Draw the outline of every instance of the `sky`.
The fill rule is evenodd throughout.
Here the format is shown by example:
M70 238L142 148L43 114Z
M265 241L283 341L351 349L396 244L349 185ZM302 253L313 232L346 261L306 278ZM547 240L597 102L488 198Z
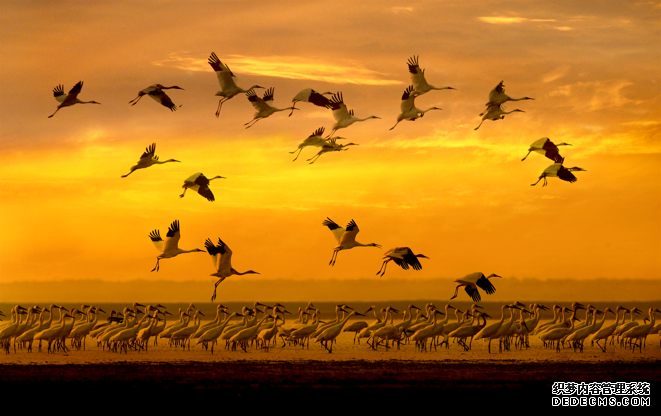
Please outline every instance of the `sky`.
M161 261L159 272L151 272L158 254L147 235L156 228L164 235L174 219L181 224L181 249L204 248L204 240L221 238L233 251L232 266L239 271L256 270L260 275L232 276L233 285L219 287L219 299L234 297L242 282L261 282L288 299L307 300L310 282L336 291L339 286L375 299L405 282L448 281L437 293L422 285L419 298L445 297L455 279L478 270L518 282L591 281L603 292L606 280L657 282L661 277L661 89L659 83L661 1L486 1L476 3L456 1L274 2L205 1L77 2L0 1L0 76L4 100L0 100L0 226L3 231L0 272L0 302L49 296L38 283L56 283L76 301L76 281L126 283L126 300L133 300L130 287L153 287L154 300L178 295L158 282L209 284L199 299L211 297L215 271L208 253L192 253ZM233 70L238 86L275 87L274 107L285 108L302 88L341 93L357 117L379 116L336 132L357 145L307 162L319 149L306 147L297 161L289 152L320 126L330 131L334 121L330 110L299 102L293 116L281 111L245 130L255 111L243 93L226 102L216 119L218 80L207 61L212 51ZM441 107L414 122L402 121L394 130L402 94L411 82L406 61L416 54L429 84L456 88L426 93L415 100L418 108ZM522 161L530 144L541 137L572 144L560 148L567 167L582 167L574 184L550 177L547 187L530 186L552 162L537 153ZM352 218L359 226L358 242L380 244L384 248L362 247L340 252L334 267L328 265L336 241L322 222L328 217L344 227ZM509 96L535 98L507 104L507 110L522 110L476 129L490 91L502 80ZM390 265L384 277L375 278L385 250L403 245L428 256L419 272ZM179 199L184 179L196 172L227 177L210 183L216 200L211 203L193 192ZM179 109L174 113L146 97L133 107L128 103L141 89L156 83L184 88L167 92ZM78 99L99 101L102 105L77 105L56 111L52 89L62 83L66 92L80 79L85 83ZM151 142L160 158L182 161L149 167L122 179ZM543 288L529 285L530 300L542 295ZM613 284L611 296L622 288Z

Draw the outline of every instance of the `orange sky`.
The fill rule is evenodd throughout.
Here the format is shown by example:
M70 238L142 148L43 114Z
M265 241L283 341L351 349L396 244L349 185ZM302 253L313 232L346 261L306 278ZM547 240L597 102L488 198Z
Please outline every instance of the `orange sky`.
M203 248L205 238L222 239L234 250L233 267L260 271L259 276L229 278L333 282L374 277L386 249L404 245L429 256L420 272L390 267L382 280L457 278L476 271L520 279L661 279L661 95L658 80L660 2L481 2L479 7L469 2L263 2L194 2L84 3L66 2L3 2L0 18L0 74L4 99L0 101L0 141L2 253L0 257L0 285L14 282L92 279L108 281L207 281L212 292L212 260L203 252L162 260L160 272L151 273L157 253L147 235L156 228L164 235L173 219L181 221L181 248ZM275 87L275 107L286 107L301 88L340 92L358 117L381 116L337 132L358 145L345 152L324 155L312 166L305 161L317 152L309 147L295 163L289 152L320 126L329 131L334 121L330 111L301 102L292 118L280 112L245 130L255 111L243 94L225 103L219 119L215 118L218 82L207 60L212 51L235 72L237 85ZM430 84L457 89L430 92L416 99L419 108L442 107L417 121L395 124L402 92L410 83L406 60L416 54ZM585 168L573 185L551 177L547 187L530 186L552 162L535 153L522 162L529 144L542 137L574 145L561 148L566 165ZM383 249L361 248L340 252L336 266L328 266L335 240L321 222L328 216L343 227L353 218L361 228L357 241L382 244ZM487 121L476 131L489 91L503 79L509 96L536 98L506 106L525 110L497 122ZM133 108L128 103L139 90L155 83L183 87L168 93L180 109L174 113L146 98ZM212 182L215 203L190 192L180 200L182 181L195 172L228 177ZM49 119L57 104L51 90L61 83L67 92L79 79L85 82L79 98L103 103L65 108ZM183 161L137 171L121 179L152 141L160 158Z

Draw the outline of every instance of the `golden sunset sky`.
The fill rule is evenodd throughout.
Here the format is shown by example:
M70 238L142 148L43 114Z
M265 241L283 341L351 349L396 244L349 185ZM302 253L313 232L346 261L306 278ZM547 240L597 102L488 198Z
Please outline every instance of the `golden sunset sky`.
M160 292L158 282L206 282L209 289L198 296L208 301L215 279L209 254L193 253L162 261L160 271L151 273L157 254L147 234L157 228L164 237L172 220L181 221L181 249L204 248L205 238L222 239L233 251L233 268L260 271L260 275L232 276L233 286L219 286L219 300L229 297L242 279L277 287L291 299L304 299L311 294L294 283L316 281L329 287L374 277L386 249L404 245L428 256L421 271L405 271L391 264L385 276L360 289L369 297L404 281L452 280L473 272L496 273L505 279L576 280L620 279L658 281L661 277L661 92L659 83L661 2L657 1L536 2L532 1L452 1L280 2L202 1L78 2L2 1L0 17L0 70L3 98L0 102L1 230L0 287L29 282L61 282L75 294L77 280L153 284L153 298L176 296ZM212 51L233 70L238 86L275 87L274 107L289 107L295 94L304 88L341 93L357 117L380 116L337 132L358 145L345 152L326 154L311 166L305 161L319 150L307 147L295 163L289 152L320 126L332 130L332 111L301 102L291 118L281 111L245 130L255 111L243 93L227 102L216 119L218 81L207 60ZM402 93L411 82L406 59L417 54L429 84L457 89L432 91L415 100L418 108L441 107L415 122L401 122L394 130ZM530 186L552 161L534 153L522 162L530 144L541 137L573 145L560 148L567 167L580 166L576 184L550 178L547 187ZM340 252L335 267L327 265L336 242L322 222L327 216L343 227L353 218L361 229L357 241L382 245L384 249L360 248ZM535 98L506 105L526 111L485 123L475 132L490 91L503 79L508 96ZM216 201L211 203L191 191L180 199L182 181L195 172L228 177L211 182ZM102 105L74 105L47 119L57 106L51 90L62 83L66 92L80 79L85 83L78 99L99 101ZM146 97L135 106L127 104L142 89L154 83L185 88L167 92L179 109L173 113ZM162 160L173 158L182 162L154 166L122 179L151 142ZM421 288L420 298L447 297L455 290L451 283L434 294ZM32 299L34 293L12 293L0 291L0 301ZM530 299L542 296L530 287Z

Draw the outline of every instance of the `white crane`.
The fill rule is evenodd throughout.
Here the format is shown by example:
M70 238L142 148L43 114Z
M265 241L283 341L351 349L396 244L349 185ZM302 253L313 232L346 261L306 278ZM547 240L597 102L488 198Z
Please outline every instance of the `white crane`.
M517 98L512 98L505 94L504 85L504 81L502 81L489 93L489 102L485 104L487 107L487 113L491 107L495 106L499 106L503 104L508 101L534 100L534 98L527 97ZM480 114L481 117L484 113Z
M192 326L188 326L177 331L171 334L171 341L177 341L181 339L184 350L186 346L186 341L188 341L188 348L190 351L190 337L199 329L202 319L200 316L205 316L202 312L198 310L195 314L193 318L194 322Z
M356 122L365 121L371 119L380 119L380 117L374 116L370 116L362 119L354 116L353 110L349 111L343 101L342 92L334 93L326 107L327 108L331 109L336 122L333 126L333 129L327 138L330 138L336 131L336 130L348 127Z
M554 144L548 137L544 137L533 142L528 149L528 154L521 160L523 161L527 158L529 154L533 151L543 155L557 163L563 164L564 158L560 156L558 146L571 146L571 144L565 143Z
M565 327L565 326L547 331L540 336L541 340L545 342L548 341L557 341L556 346L556 351L560 353L560 341L565 337L573 332L574 328L574 321L580 321L576 316L577 309L574 309L573 313L569 319L570 325L569 327Z
M504 107L501 105L493 105L495 106L490 106L486 112L482 117L480 124L473 130L477 130L482 124L485 120L490 120L495 121L503 119L505 115L510 114L514 112L526 112L520 109L516 109L509 111L504 111Z
M138 92L138 96L134 99L128 102L134 106L144 95L147 95L154 100L172 111L176 111L177 107L170 98L163 90L168 89L178 89L182 90L184 89L176 85L174 86L167 87L160 84L154 84Z
M235 312L230 315L222 322L217 326L208 330L198 338L196 345L201 343L206 346L211 342L211 352L213 355L213 347L219 336L220 337L227 325L233 317L239 316L243 317L244 315L240 313Z
M638 325L629 329L623 333L621 337L624 342L625 339L638 340L638 344L633 343L632 351L636 352L635 351L635 347L638 346L641 353L642 353L642 345L643 343L641 339L647 336L652 330L655 324L655 313L661 313L660 309L654 308L649 308L650 323Z
M505 319L505 309L510 308L517 308L513 305L504 304L501 308L501 319L494 323L481 329L475 336L475 340L484 339L489 339L488 348L490 354L490 345L493 338L490 338L495 335L503 324Z
M217 246L215 246L209 238L205 242L205 246L208 252L212 257L213 262L217 272L210 275L218 277L220 278L215 284L214 292L211 298L212 303L215 299L217 286L226 278L232 275L261 274L252 270L250 270L243 272L239 272L232 267L231 262L232 251L219 237Z
M338 144L337 145L336 140L341 139L345 139L341 137L334 137L329 139L325 139L326 143L321 146L321 149L316 155L306 161L311 161L310 164L314 163L320 156L328 152L348 150L347 147L353 145L357 145L356 143Z
M307 88L300 91L292 100L292 110L289 115L290 117L293 113L294 108L297 102L308 102L320 107L326 107L330 103L329 99L324 96L327 95L332 95L332 92L328 92L320 93L311 88Z
M355 311L351 311L344 319L337 324L332 326L328 328L318 335L315 342L318 342L327 349L329 353L332 353L333 342L341 332L343 328L346 323L351 317L355 315L364 316L364 315ZM329 349L328 342L332 343L331 344Z
M433 90L456 89L448 86L446 87L436 87L427 83L424 73L425 70L420 68L418 60L418 56L411 56L407 62L411 76L411 81L415 90L416 95L421 95Z
M214 195L209 188L210 181L220 178L226 178L218 175L211 178L207 178L203 173L199 172L192 175L185 180L183 186L184 192L179 196L183 198L187 190L190 189L196 192L209 201L215 201Z
M414 254L409 247L397 247L392 249L391 249L385 253L383 258L384 260L380 269L376 274L382 276L386 273L387 264L391 261L393 261L404 270L408 270L410 265L415 270L421 270L422 266L417 258L423 258L430 259L423 254Z
M212 52L208 61L211 66L216 73L220 86L221 90L214 95L222 97L219 102L218 108L216 113L216 117L219 117L222 105L226 101L241 93L245 93L256 88L265 88L258 85L254 85L249 88L244 90L236 85L233 79L234 75L227 65L222 63L214 52Z
M535 186L539 181L544 180L542 187L547 186L547 177L557 177L562 180L572 183L576 182L578 180L572 172L573 171L587 171L579 167L566 168L560 163L554 163L554 164L546 168L540 176L537 182L536 182L530 186Z
M298 152L297 156L292 160L295 161L300 155L302 149L308 146L321 147L330 143L322 137L325 130L325 127L321 127L316 130L302 142L298 145L298 149L288 153L293 154ZM339 137L338 137L334 139L344 139Z
M404 120L410 121L414 121L419 118L423 117L425 113L431 110L442 110L441 108L433 106L425 110L422 110L416 107L415 106L415 99L416 95L414 92L414 88L411 84L405 91L402 96L400 105L400 109L401 113L398 115L396 124L390 128L390 130L394 129L398 124L400 122Z
M477 324L475 325L463 326L456 329L448 334L448 337L458 339L457 343L463 347L465 351L468 351L471 347L465 343L464 339L473 337L481 331L486 325L486 318L492 318L487 313L478 311L476 316ZM479 321L480 317L483 319L483 323L480 326Z
M346 230L342 228L328 217L322 223L322 225L327 226L333 234L338 242L338 245L334 248L332 257L329 265L334 266L336 258L339 251L349 249L356 247L374 247L381 248L381 246L374 243L364 244L360 243L355 240L357 234L360 230L354 220L352 219L347 226Z
M141 156L137 164L131 167L130 172L125 175L122 175L123 178L128 176L136 170L146 168L156 164L162 164L170 162L180 162L179 160L171 159L163 161L159 161L159 157L155 153L155 143L153 143L147 147L145 151Z
M615 332L615 330L620 323L619 320L619 314L620 310L625 310L621 318L624 319L625 314L630 311L626 308L622 306L618 306L615 312L616 320L614 324L610 325L599 330L592 336L591 340L597 344L604 353L606 350L606 342L603 348L600 343L599 345L599 340L605 339L605 340Z
M278 108L272 106L267 102L273 101L274 93L274 88L272 87L265 91L263 98L259 98L251 88L246 94L248 99L256 110L253 120L250 121L244 124L247 128L251 128L258 120L268 117L276 112L285 111L288 109L295 110L299 110L294 107Z
M481 272L477 272L469 274L462 278L454 280L457 285L454 295L449 299L454 299L457 295L459 288L464 287L467 294L472 298L474 302L479 302L481 299L478 289L478 287L484 290L488 294L492 294L495 292L495 288L489 279L493 277L497 277L501 278L501 276L494 274L492 274L487 277Z
M180 239L180 229L178 220L174 220L171 224L168 230L165 241L161 238L159 229L153 230L149 235L149 236L157 250L161 252L157 257L157 263L152 271L158 271L160 259L171 258L180 254L196 252L204 252L200 249L185 250L178 248L178 243Z
M53 94L56 100L60 103L54 113L47 117L49 118L53 117L61 108L69 106L76 104L101 104L95 101L82 101L77 98L78 94L82 91L83 82L79 81L69 92L68 94L64 95L64 89L63 85L56 86L53 90Z

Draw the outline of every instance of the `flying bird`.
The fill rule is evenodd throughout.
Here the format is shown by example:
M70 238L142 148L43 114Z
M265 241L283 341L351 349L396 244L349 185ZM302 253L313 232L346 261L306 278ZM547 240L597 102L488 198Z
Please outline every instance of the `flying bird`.
M184 192L179 196L183 198L187 190L190 189L197 192L206 199L210 201L214 201L215 199L213 194L209 188L210 181L215 179L222 178L226 178L221 176L216 176L210 179L206 177L200 172L199 172L192 175L184 181L182 188L184 188Z
M292 154L298 152L298 154L293 161L297 160L297 159L302 151L302 149L308 146L322 147L329 143L329 142L322 137L325 130L325 127L320 127L309 136L301 143L298 145L298 149L288 153Z
M420 68L418 60L418 56L411 56L407 62L411 76L411 79L416 95L422 95L432 90L455 89L451 87L436 87L427 83L424 73L425 70Z
M215 284L214 292L211 298L212 303L215 299L217 286L226 278L232 275L259 274L258 272L251 270L244 272L239 272L231 267L231 261L232 251L219 237L217 246L215 246L209 238L204 242L208 253L212 256L213 264L217 271L216 273L211 274L211 276L219 277L219 279Z
M297 109L293 107L279 108L273 107L268 104L269 101L273 101L274 88L272 87L265 91L263 98L259 98L252 89L247 92L246 95L248 99L256 110L253 120L244 124L247 128L252 127L258 120L268 117L276 112L284 111L288 109L294 110Z
M558 146L568 145L570 146L572 144L564 143L555 144L547 137L543 138L539 139L531 144L528 150L528 154L521 160L523 161L527 158L530 153L534 151L541 154L557 163L563 164L564 158L560 156Z
M361 119L354 116L353 110L349 111L343 101L342 93L338 92L331 97L330 103L325 107L331 109L336 122L333 126L333 129L327 138L329 138L339 129L348 127L354 123L371 119L380 119L380 117L375 116L371 116Z
M53 89L53 94L55 99L60 103L54 113L47 117L49 118L53 117L61 108L69 106L76 104L101 104L95 101L82 101L77 98L78 94L82 91L83 82L79 81L69 92L68 94L64 95L64 86L60 84Z
M337 257L339 251L361 246L362 247L374 247L381 248L381 246L374 243L364 244L360 243L355 240L357 234L360 230L354 220L352 219L345 229L342 228L328 217L322 223L322 225L327 226L332 232L339 244L333 249L333 254L329 265L333 266Z
M179 221L175 219L170 226L165 241L161 237L158 229L153 230L149 235L150 238L156 248L161 254L157 256L157 263L152 271L159 271L159 265L160 259L171 258L183 253L200 252L204 251L200 249L184 250L178 248L178 244L180 237L180 232Z
M306 88L298 93L292 100L292 107L296 107L295 106L297 102L308 102L320 107L326 107L330 104L330 100L324 96L327 95L332 95L332 92L328 92L320 93L311 88ZM290 117L293 113L293 108L289 115Z
M208 61L209 63L216 73L221 89L214 95L224 97L220 99L216 115L216 117L219 117L222 105L226 101L241 93L246 93L251 90L257 88L265 88L258 85L254 85L246 90L241 88L236 85L233 79L234 75L227 65L222 63L218 58L215 53L212 52Z
M442 110L441 108L435 107L431 107L426 110L422 110L416 107L415 106L415 99L416 95L414 91L414 88L411 84L405 91L402 96L400 105L401 113L398 115L396 124L389 130L391 130L395 128L397 124L403 120L414 121L418 118L423 117L425 113L431 110Z
M146 168L151 166L155 164L162 164L170 162L181 162L174 159L170 159L163 161L159 161L158 155L155 155L155 143L153 143L147 147L145 151L141 156L137 164L132 167L131 168L130 172L125 175L122 175L122 177L127 177L136 170Z
M560 163L554 163L554 164L546 168L540 176L537 182L536 182L530 186L535 186L540 180L544 180L542 187L547 186L547 177L557 177L562 180L572 183L578 181L572 171L584 171L586 170L579 167L566 168Z
M422 254L415 255L409 247L397 247L390 250L385 253L383 259L385 259L380 269L376 274L382 276L386 273L387 264L391 261L393 261L403 269L408 270L410 265L415 270L421 270L422 266L417 258L424 258L428 259L430 258Z
M508 101L534 100L534 98L527 97L517 98L512 98L504 93L504 81L502 81L489 93L489 102L485 104L487 107L487 112L490 107L495 106L499 106L503 104ZM481 117L484 113L480 114Z
M154 84L140 91L139 92L137 97L129 102L133 105L137 104L141 98L145 95L147 95L162 105L168 108L172 111L176 111L177 107L170 98L163 90L168 89L178 89L183 90L183 88L176 86L166 87L161 84Z
M459 288L464 287L467 294L471 297L474 302L480 302L481 298L478 287L485 291L488 294L492 294L495 292L495 288L489 280L492 277L502 277L498 275L492 274L486 278L483 273L477 272L468 275L460 279L456 279L455 282L457 284L455 294L450 299L456 298Z
M316 155L306 161L311 161L310 164L314 163L319 157L325 153L335 151L346 151L348 146L355 145L359 145L355 143L339 144L336 143L336 140L341 139L345 139L341 137L335 137L330 139L325 139L326 143L327 144L323 144L321 149Z
M524 112L523 110L517 109L507 112L504 111L504 107L501 105L493 105L495 106L490 106L484 114L480 123L474 130L477 130L485 120L489 120L496 121L504 118L505 115L515 112Z

